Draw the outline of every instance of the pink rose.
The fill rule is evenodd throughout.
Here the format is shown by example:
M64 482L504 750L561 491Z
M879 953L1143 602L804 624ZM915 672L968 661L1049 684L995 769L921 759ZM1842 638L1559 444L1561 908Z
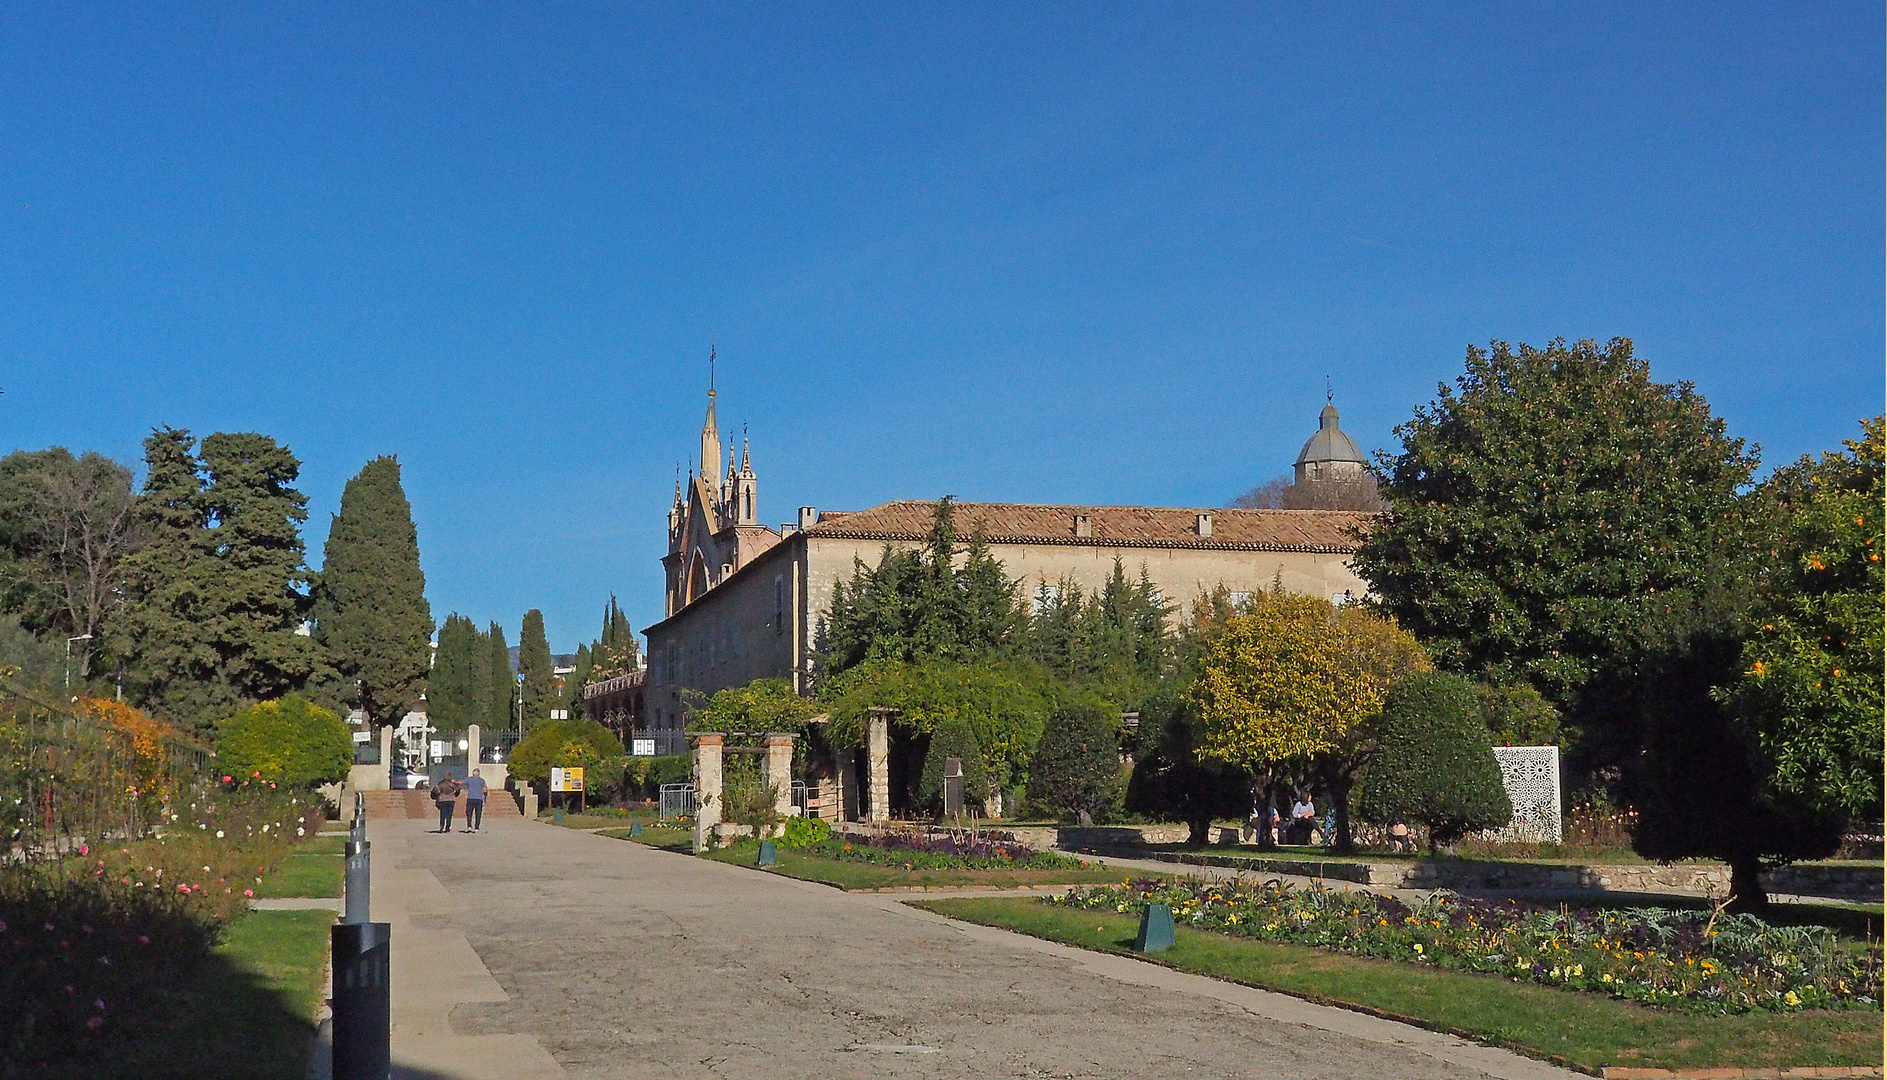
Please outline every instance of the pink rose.
M244 892L245 897L253 898L255 892L251 889L245 889Z

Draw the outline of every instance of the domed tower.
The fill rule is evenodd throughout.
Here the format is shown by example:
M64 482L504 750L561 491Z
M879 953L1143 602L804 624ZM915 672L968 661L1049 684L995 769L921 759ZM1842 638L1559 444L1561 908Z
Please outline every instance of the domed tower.
M1304 445L1295 463L1295 482L1300 485L1309 482L1341 480L1353 481L1361 478L1365 472L1366 460L1357 444L1339 428L1338 413L1333 403L1327 403L1320 415L1319 429Z

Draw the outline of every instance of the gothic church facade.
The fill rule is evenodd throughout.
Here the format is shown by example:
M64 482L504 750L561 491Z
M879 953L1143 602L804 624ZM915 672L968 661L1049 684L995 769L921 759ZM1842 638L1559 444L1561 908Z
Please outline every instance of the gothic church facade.
M717 690L763 678L786 678L803 691L813 675L820 624L837 583L850 580L857 559L874 565L885 546L920 547L932 523L934 501L897 501L857 511L822 511L800 506L794 522L769 527L760 523L757 479L745 437L737 457L721 440L712 385L701 440L700 472L678 486L669 513L665 619L645 630L649 648L644 708L647 725L660 731L684 728L688 711ZM1118 558L1135 577L1143 567L1164 596L1178 603L1177 619L1201 591L1223 586L1235 592L1259 591L1279 582L1290 592L1341 599L1366 595L1367 587L1349 565L1367 512L957 503L955 521L961 536L980 529L991 551L1025 594L1069 580L1090 591L1104 584ZM1360 476L1365 464L1356 444L1338 426L1335 408L1328 406L1295 465L1298 480Z

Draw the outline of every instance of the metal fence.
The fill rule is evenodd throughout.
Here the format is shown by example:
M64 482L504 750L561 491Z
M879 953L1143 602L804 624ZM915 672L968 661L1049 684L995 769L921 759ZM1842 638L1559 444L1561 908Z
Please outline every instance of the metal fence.
M662 784L659 793L659 815L662 820L684 819L693 817L696 809L695 788L692 783L684 784Z
M60 854L88 842L140 838L160 823L166 801L201 777L209 749L188 741L138 711L114 702L86 699L76 704L52 702L0 681L0 841L9 857L27 859Z
M625 748L634 756L665 756L689 753L687 732L680 729L644 729L630 731L624 736Z
M500 763L509 760L513 749L523 736L520 732L512 730L501 730L488 733L481 731L480 763Z

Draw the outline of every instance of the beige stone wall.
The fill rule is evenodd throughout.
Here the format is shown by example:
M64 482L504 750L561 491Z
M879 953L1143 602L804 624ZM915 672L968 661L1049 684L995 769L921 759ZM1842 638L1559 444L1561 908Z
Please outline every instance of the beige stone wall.
M651 727L679 726L684 712L683 686L705 694L761 678L788 678L809 673L821 621L829 609L834 585L852 579L856 559L875 566L884 542L812 537L794 534L671 619L649 629L650 675L644 691ZM1368 588L1341 554L995 543L990 548L1025 594L1032 596L1040 583L1056 584L1066 576L1087 591L1098 589L1110 578L1117 555L1127 576L1136 580L1143 566L1164 595L1178 605L1173 621L1185 618L1197 593L1222 584L1235 592L1262 592L1278 579L1289 592L1327 597L1367 594ZM893 546L913 549L921 544L901 541Z
M1278 579L1287 592L1331 598L1347 591L1361 599L1370 589L1353 571L1346 555L1293 552L1269 552L1182 548L1128 548L1097 546L991 543L991 551L1026 595L1033 596L1039 584L1057 585L1065 576L1086 591L1100 589L1111 576L1118 556L1129 579L1137 579L1143 565L1164 596L1176 604L1174 623L1185 619L1198 592L1222 585L1236 592L1263 592ZM806 582L802 613L803 656L814 652L819 621L829 609L834 584L852 579L856 558L875 566L884 548L883 541L857 541L833 538L807 539ZM907 549L923 545L901 541L892 546Z
M772 554L718 585L676 617L648 629L650 669L644 689L650 727L679 727L684 720L682 686L708 694L725 687L744 685L754 679L788 677L793 669L793 562L789 551Z

